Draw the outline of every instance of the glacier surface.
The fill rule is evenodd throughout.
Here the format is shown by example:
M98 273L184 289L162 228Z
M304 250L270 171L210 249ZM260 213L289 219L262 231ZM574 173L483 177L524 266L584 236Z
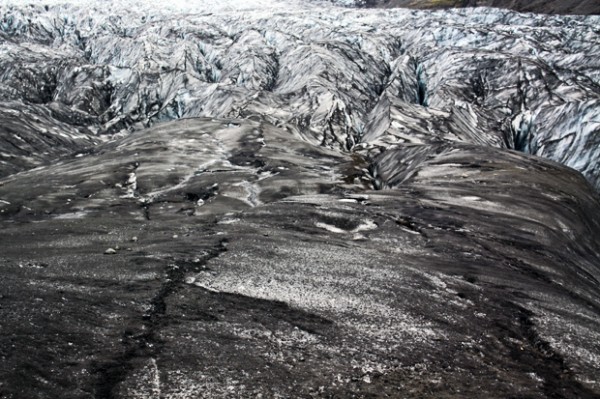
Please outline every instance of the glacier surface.
M596 398L600 393L600 201L600 85L600 17L523 14L490 8L425 11L400 9L370 10L339 8L324 2L282 1L45 1L28 4L1 0L0 13L0 320L0 397L23 398L436 397Z
M53 138L86 147L94 135L116 134L145 128L162 121L192 117L259 118L274 124L294 124L311 142L352 152L356 145L370 146L437 141L467 142L517 150L543 156L579 170L597 189L600 184L599 153L600 44L597 39L600 17L546 16L482 8L430 12L400 9L388 10L352 10L324 8L307 4L258 1L187 4L178 1L162 7L158 3L126 7L117 3L107 6L95 2L22 7L3 5L2 12L1 85L6 109L30 114L21 118L24 130L33 128L40 112L50 111L52 119L43 123L69 131L61 136L49 131ZM12 142L19 139L10 135L1 139Z

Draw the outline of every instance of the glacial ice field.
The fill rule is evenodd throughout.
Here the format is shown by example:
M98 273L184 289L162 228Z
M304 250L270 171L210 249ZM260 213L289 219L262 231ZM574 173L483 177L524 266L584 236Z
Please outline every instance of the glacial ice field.
M339 7L328 2L257 0L196 1L0 0L0 398L465 398L598 398L600 387L600 16L544 16L483 7L430 11Z
M2 6L1 88L4 95L2 113L24 113L19 122L40 130L34 119L50 109L52 118L43 125L63 131L54 139L84 147L108 134L123 134L169 120L194 117L260 118L274 124L293 124L309 141L345 151L406 143L459 142L513 149L549 158L580 171L597 189L599 185L600 68L599 17L544 16L481 8L446 11L372 10L335 9L314 3L264 2L148 2L138 6L121 3L75 2L69 5ZM46 144L33 137L27 166L34 166ZM9 152L1 155L2 171L12 169ZM19 130L1 139L19 145Z

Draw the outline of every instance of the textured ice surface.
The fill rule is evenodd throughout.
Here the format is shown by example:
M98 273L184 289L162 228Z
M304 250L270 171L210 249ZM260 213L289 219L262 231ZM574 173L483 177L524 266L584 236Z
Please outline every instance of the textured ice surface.
M600 203L597 193L574 167L598 188L598 18L527 15L489 9L428 12L403 10L349 10L311 2L42 2L32 5L3 1L0 15L0 398L35 398L442 397L594 398L600 391L600 242ZM524 153L541 154L562 164Z
M188 117L262 118L276 124L293 123L315 143L350 151L359 143L366 145L391 145L445 140L512 148L556 160L582 172L596 188L599 184L599 96L600 45L597 40L600 17L571 17L524 14L485 8L430 12L404 10L353 10L332 8L324 3L251 1L142 3L57 2L51 6L33 5L20 7L3 2L0 86L4 92L3 109L52 110L53 125L65 123L78 128L80 138L70 146L87 146L86 136L96 132L112 134L140 129L162 121ZM73 140L71 133L53 140ZM24 119L22 129L34 129ZM3 132L2 141L15 141Z

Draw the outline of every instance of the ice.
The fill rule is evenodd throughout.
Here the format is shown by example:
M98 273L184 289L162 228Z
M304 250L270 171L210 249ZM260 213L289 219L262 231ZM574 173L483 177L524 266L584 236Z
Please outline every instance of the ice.
M17 0L0 0L0 8L6 15L0 29L15 40L5 42L0 57L0 83L7 101L24 101L52 108L55 119L88 129L78 136L62 127L56 134L64 140L83 140L94 134L123 134L169 120L195 117L258 118L277 125L293 124L309 141L342 151L440 141L466 143L512 149L546 157L581 171L595 187L600 187L598 132L600 44L596 39L600 17L542 16L485 8L428 12L403 10L351 10L323 2L258 0L240 1L80 1L49 0L24 9ZM23 107L5 107L7 113Z

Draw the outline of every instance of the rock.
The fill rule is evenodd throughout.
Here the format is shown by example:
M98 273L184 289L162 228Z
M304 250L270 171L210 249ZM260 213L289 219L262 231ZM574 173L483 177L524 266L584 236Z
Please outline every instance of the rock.
M185 283L188 284L193 284L196 280L196 278L192 276L189 276L185 278Z
M109 249L105 250L104 254L110 255L118 253L117 252L116 250L112 248L107 248Z

